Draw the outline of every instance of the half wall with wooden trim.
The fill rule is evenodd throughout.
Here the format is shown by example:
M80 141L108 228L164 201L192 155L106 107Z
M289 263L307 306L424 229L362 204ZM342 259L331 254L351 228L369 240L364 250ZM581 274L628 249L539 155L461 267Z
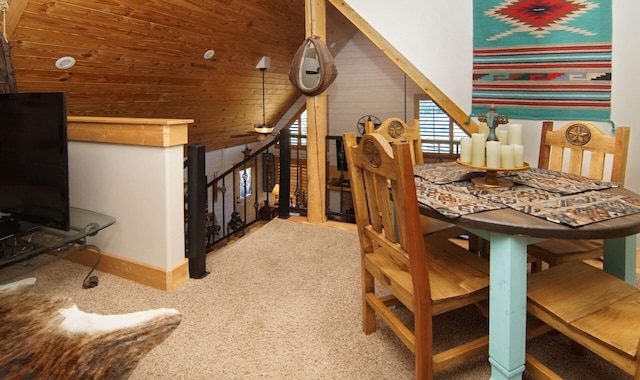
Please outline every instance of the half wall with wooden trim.
M188 262L185 258L184 233L184 173L183 169L184 147L188 141L188 126L194 120L84 117L69 116L68 121L70 206L88 209L116 217L117 222L103 233L91 238L91 242L101 247L103 254L98 270L164 290L173 290L189 279ZM87 265L94 265L96 252L86 251L71 256L71 260Z

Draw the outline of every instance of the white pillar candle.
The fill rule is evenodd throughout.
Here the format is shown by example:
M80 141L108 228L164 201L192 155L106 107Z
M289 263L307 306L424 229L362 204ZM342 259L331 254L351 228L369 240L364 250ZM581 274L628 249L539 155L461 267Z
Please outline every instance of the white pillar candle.
M514 149L514 163L515 167L520 167L524 166L524 149L523 145L513 145Z
M472 133L472 165L477 166L485 166L485 141L487 136L481 133Z
M490 168L500 168L501 164L501 143L498 141L486 141L486 166Z
M513 145L507 145L505 146L501 146L501 167L504 168L511 168L515 167L514 160L514 150Z
M471 163L472 161L472 139L468 137L460 139L460 149L461 147L460 158L461 162L467 163Z
M497 127L495 132L498 140L502 145L508 145L508 133L507 129L499 129Z
M480 122L479 125L479 133L484 134L487 138L490 130L486 122Z
M522 145L522 124L509 124L507 128L508 132L508 139L507 144L510 145L516 144L517 145Z

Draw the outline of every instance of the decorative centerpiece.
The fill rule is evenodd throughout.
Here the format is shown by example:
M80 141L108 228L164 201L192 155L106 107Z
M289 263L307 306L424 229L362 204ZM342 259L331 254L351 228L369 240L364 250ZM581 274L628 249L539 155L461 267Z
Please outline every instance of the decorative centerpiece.
M496 134L496 128L501 124L505 124L509 123L509 119L507 115L501 115L496 112L496 108L494 104L491 104L490 107L489 112L485 114L480 114L478 117L478 121L482 123L486 123L487 127L489 128L489 132L487 137L487 141L498 141L498 138Z
M507 115L498 115L494 105L490 106L490 111L486 114L479 115L478 119L481 125L479 133L473 133L471 138L464 138L460 140L461 152L460 157L457 161L460 165L479 170L486 171L486 176L474 178L472 182L478 186L493 187L508 187L514 185L511 181L497 177L497 171L517 171L529 169L529 164L524 161L524 152L522 142L522 124L508 124L506 129L498 130L498 125L510 123Z
M457 158L457 163L466 167L486 171L486 175L483 177L475 177L470 180L476 185L486 187L509 187L513 186L513 182L503 178L498 178L497 174L499 170L500 171L517 171L526 170L530 168L530 166L527 162L523 162L523 165L519 167L508 168L504 168L498 169L485 166L475 166L471 164L462 162L460 158Z

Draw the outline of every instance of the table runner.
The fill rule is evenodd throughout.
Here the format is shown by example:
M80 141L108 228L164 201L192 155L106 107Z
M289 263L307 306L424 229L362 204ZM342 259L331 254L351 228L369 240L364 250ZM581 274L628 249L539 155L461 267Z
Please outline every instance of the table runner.
M537 168L515 172L500 172L499 176L514 182L514 186L505 188L492 188L475 186L469 179L486 174L482 171L467 168L455 163L432 164L415 165L414 170L418 201L436 210L445 216L453 218L472 213L499 209L507 207L554 222L576 227L617 217L633 214L640 212L640 201L634 198L598 191L618 186L618 183L595 180L591 178Z

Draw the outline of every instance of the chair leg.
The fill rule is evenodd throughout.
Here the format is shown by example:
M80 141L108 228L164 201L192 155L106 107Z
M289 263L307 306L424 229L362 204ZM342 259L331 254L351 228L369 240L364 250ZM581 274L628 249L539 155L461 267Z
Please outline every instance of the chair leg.
M535 273L541 271L543 262L542 260L535 258L531 262L531 273Z
M479 237L476 235L470 233L468 236L469 236L468 241L468 247L469 251L473 252L479 255L480 254L479 249L480 249L479 242Z
M489 255L490 251L489 241L483 239L474 234L469 234L469 250L475 253L484 258L489 259Z
M413 351L414 351L415 363L415 379L432 380L434 371L432 356L433 358L433 350L432 341L433 341L431 321L431 315L427 321L423 317L422 326L415 325L415 343Z
M375 294L375 281L373 276L368 272L365 269L362 274L362 301L363 323L363 332L368 335L374 333L376 330L376 321L375 310L371 307L367 301L367 294Z
M375 310L365 301L363 301L363 331L367 336L375 332L377 328L376 324L375 315Z

